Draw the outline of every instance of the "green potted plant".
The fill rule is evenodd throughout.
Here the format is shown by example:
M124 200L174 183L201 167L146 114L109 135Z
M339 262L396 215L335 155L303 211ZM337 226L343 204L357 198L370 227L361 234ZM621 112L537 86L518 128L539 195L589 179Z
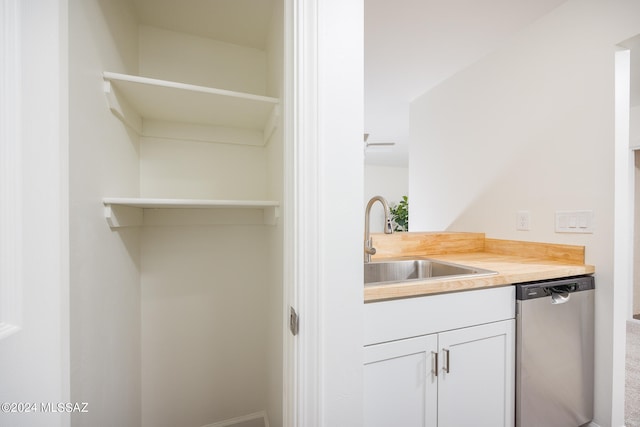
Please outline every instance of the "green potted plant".
M402 200L398 203L394 205L390 208L390 212L394 226L394 231L399 232L405 231L409 231L408 216L408 196L402 196Z

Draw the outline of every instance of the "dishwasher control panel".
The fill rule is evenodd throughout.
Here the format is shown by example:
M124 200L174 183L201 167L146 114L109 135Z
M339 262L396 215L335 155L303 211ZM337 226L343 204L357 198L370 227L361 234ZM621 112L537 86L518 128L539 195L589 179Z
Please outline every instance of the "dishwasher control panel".
M550 296L556 294L570 293L594 289L595 285L593 276L582 276L573 278L541 282L534 282L516 285L516 300L527 300Z

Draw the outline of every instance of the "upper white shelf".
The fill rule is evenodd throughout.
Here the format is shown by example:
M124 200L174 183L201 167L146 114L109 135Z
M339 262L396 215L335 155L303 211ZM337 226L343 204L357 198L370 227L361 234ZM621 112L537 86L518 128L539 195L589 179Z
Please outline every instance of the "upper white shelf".
M139 133L143 135L143 120L149 119L177 123L188 123L198 125L255 130L263 132L266 141L276 125L274 115L279 114L278 109L279 99L270 97L150 78L104 71L105 89L111 110L119 117Z
M113 228L128 226L138 226L143 224L143 209L259 209L263 210L263 220L265 224L274 225L279 215L279 202L275 201L255 200L215 200L193 199L166 199L144 198L104 198L103 202L105 206L105 216L109 224Z

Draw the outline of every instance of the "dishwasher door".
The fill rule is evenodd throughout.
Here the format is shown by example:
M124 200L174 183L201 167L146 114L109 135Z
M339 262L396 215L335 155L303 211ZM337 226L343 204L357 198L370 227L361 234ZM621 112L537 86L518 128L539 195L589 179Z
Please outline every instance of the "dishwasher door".
M516 427L578 427L591 421L593 416L594 340L594 277L579 277L570 279L516 285Z

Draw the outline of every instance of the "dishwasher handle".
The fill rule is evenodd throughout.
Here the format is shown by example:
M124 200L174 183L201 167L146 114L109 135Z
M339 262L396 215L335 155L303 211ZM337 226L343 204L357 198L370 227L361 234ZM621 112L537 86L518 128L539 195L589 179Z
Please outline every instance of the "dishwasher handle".
M552 293L551 298L551 304L563 304L569 301L571 295L567 292L562 292L560 293Z

